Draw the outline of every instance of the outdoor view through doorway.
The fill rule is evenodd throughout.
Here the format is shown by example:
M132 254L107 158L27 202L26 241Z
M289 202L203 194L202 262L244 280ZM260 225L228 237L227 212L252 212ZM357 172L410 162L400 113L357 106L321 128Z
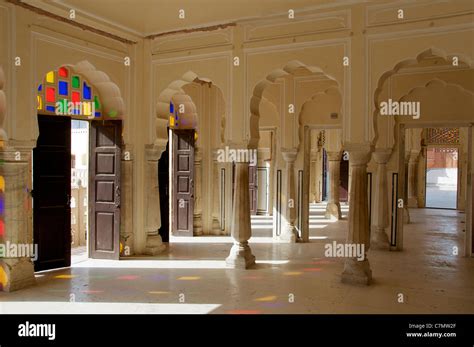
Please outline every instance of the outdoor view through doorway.
M456 209L457 205L458 175L458 148L434 147L428 147L427 152L426 179L426 207L433 208Z

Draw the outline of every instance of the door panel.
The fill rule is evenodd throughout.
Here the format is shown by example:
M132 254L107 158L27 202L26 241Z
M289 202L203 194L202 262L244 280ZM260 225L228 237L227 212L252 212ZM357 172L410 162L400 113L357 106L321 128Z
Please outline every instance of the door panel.
M173 224L172 231L174 236L193 236L193 223L194 201L194 130L173 130L173 200L174 204L173 209Z
M38 258L34 265L35 271L39 271L70 266L71 254L71 211L70 207L71 173L71 118L55 116L38 116L39 134L37 146L33 151L33 219L34 243L38 245Z
M89 216L90 233L89 244L90 257L97 259L119 259L120 253L120 174L121 170L120 166L121 158L121 122L117 121L112 121L108 122L91 122L90 145L90 165L89 169L90 173Z
M250 209L251 215L256 215L257 213L257 208L258 190L257 165L249 165L249 177Z

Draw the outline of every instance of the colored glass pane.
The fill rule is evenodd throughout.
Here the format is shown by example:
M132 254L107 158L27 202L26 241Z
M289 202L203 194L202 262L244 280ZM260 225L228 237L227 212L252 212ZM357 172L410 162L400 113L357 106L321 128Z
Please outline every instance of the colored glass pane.
M169 110L171 111L169 111L172 115L174 112L174 104L170 102L170 106Z
M80 92L74 92L73 90L72 95L72 102L77 103L75 102L80 102Z
M169 125L170 127L174 127L174 121L175 121L173 116L170 116L169 119Z
M95 112L95 117L101 117L101 113L99 112Z
M59 76L67 78L68 76L68 71L65 67L61 67L58 71L58 74Z
M46 82L49 83L54 83L55 79L54 77L54 73L55 72L51 71L47 73L46 78Z
M53 106L46 106L46 110L50 112L55 112L55 107Z
M5 191L5 181L3 176L0 176L0 191Z
M42 97L38 95L37 98L37 110L42 110L43 108L43 106Z
M91 108L92 103L89 103L87 102L82 104L83 108L83 114L86 116L90 116L92 113L92 106Z
M41 83L38 87L38 91L41 92L42 90L42 85Z
M108 115L110 117L116 117L117 115L117 111L113 110L109 112Z
M101 107L101 105L97 95L95 96L94 97L95 108L97 109L100 109Z
M3 215L5 211L4 210L5 206L5 202L3 196L1 196L0 199L0 214L2 214Z
M5 232L4 225L4 223L1 219L0 222L0 236L4 236Z
M72 79L72 87L75 88L80 88L80 80L79 76L73 76Z
M67 96L68 94L68 82L63 81L59 81L58 83L59 93L61 95Z
M47 87L46 90L46 101L49 102L55 102L55 88L51 87Z
M86 82L83 82L83 98L87 100L91 100L91 89L87 84Z
M80 115L80 109L78 108L74 108L73 110L73 114L76 115Z
M60 109L56 110L56 113L66 115L64 114L68 114L68 100L66 99L62 99L59 105L58 104L59 108Z

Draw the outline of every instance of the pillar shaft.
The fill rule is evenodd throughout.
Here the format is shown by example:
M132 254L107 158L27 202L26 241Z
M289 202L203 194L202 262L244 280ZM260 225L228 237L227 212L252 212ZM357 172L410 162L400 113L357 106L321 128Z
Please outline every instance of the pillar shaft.
M418 207L417 192L417 166L419 155L419 151L411 151L410 154L408 164L408 207Z
M234 240L234 244L230 250L230 254L226 260L227 267L245 269L255 264L255 257L252 253L248 243L251 236L250 206L249 185L249 174L248 172L249 162L235 162L235 174L234 193L233 208L231 228L231 235Z
M326 218L337 219L337 220L341 219L341 210L339 198L340 174L340 163L342 156L342 151L338 151L336 152L327 152L328 159L329 165L329 191L328 202L325 214Z
M194 187L194 201L193 224L193 235L203 235L202 220L202 202L201 204L202 196L202 187L201 183L202 175L202 158L200 149L196 148L195 152L194 161L195 176L194 179L195 184Z
M347 149L349 153L350 165L352 173L352 179L350 191L351 195L348 223L349 228L347 240L347 243L353 245L359 245L364 247L364 259L360 261L355 258L346 258L342 275L342 281L346 283L361 284L369 284L371 280L372 276L369 262L366 255L370 245L369 219L368 212L367 166L370 156L370 146L363 144L350 144Z
M284 217L286 221L285 225L280 236L281 240L289 242L296 242L298 237L297 232L295 225L296 215L296 207L295 186L294 167L294 163L296 159L297 154L297 150L292 148L293 149L282 149L282 154L286 164L285 176L286 178L285 191L285 195L286 199L282 200L285 205L285 213Z
M389 241L385 230L389 225L388 189L387 184L387 170L386 166L391 154L391 150L378 150L372 154L374 159L377 164L377 168L375 184L373 210L373 224L371 236L371 247L377 249L389 249Z

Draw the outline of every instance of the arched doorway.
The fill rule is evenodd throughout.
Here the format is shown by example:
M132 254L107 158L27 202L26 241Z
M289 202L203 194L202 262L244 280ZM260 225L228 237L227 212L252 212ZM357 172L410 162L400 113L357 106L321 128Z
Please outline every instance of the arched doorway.
M103 259L120 259L120 197L123 100L119 97L118 88L102 73L98 75L93 66L85 61L74 66L62 66L53 71L49 71L39 85L37 92L37 115L39 135L33 153L33 239L38 248L35 271L71 266L71 243L86 240L85 246L89 257ZM79 158L72 155L72 141L76 147L81 149ZM82 138L74 137L76 129L81 129ZM71 209L80 210L78 214L71 214ZM102 86L102 92L90 80ZM78 161L83 164L81 168L75 165ZM76 238L78 232L83 235Z

